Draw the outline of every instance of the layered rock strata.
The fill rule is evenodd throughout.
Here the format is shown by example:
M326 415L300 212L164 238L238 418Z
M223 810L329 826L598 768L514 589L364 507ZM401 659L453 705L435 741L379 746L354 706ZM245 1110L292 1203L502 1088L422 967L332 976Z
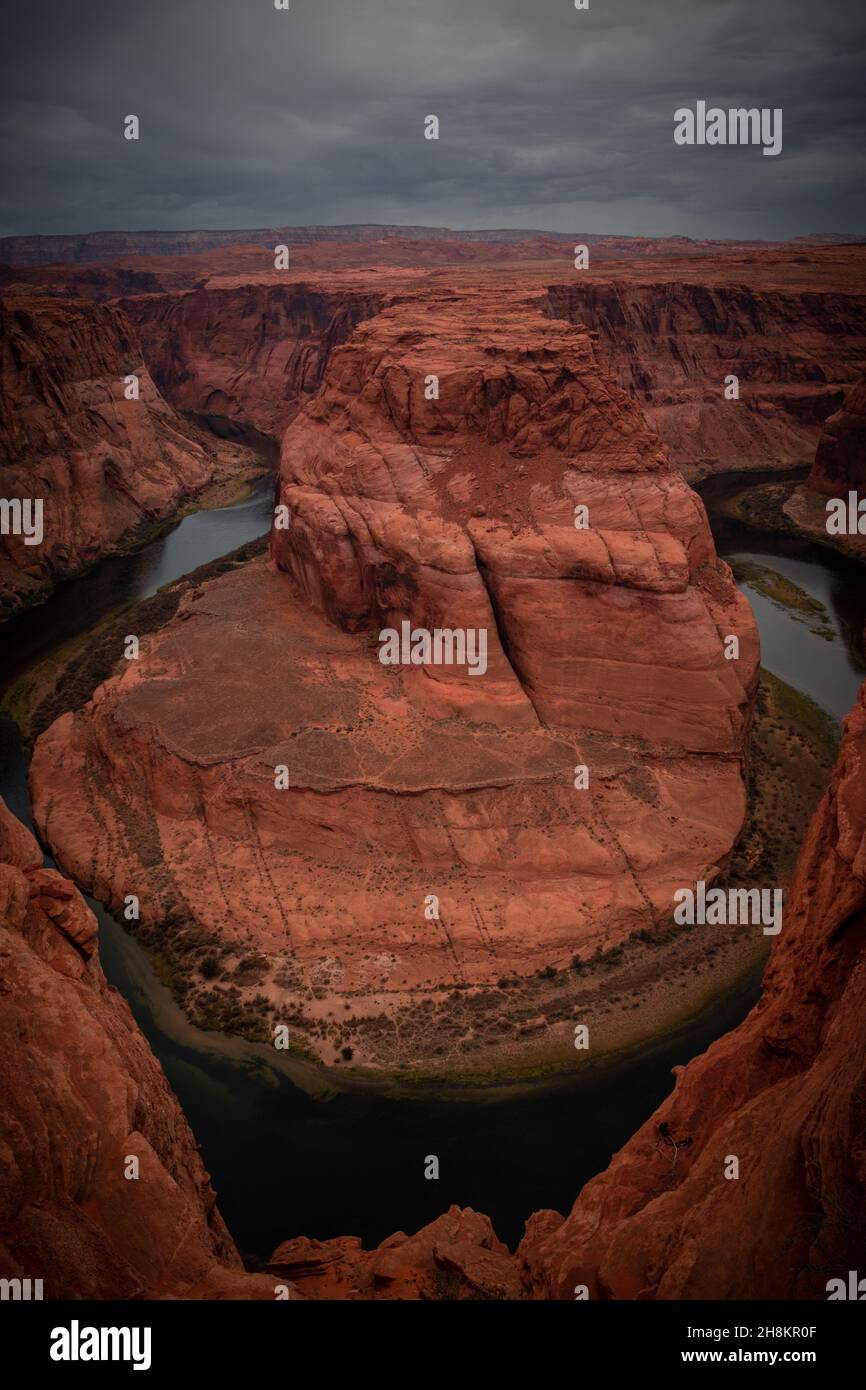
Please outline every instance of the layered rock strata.
M174 513L185 500L200 493L212 481L260 472L263 465L244 449L218 441L181 418L160 395L145 364L134 330L117 308L82 301L12 297L0 304L0 498L12 503L41 504L41 527L29 526L29 535L4 515L0 546L0 617L45 596L55 582L86 567Z
M373 290L329 289L272 275L238 282L219 283L170 295L140 295L119 301L128 319L135 324L147 364L162 393L177 409L195 413L220 430L234 426L278 441L301 400L317 391L331 351L351 334L358 322L376 312L381 299Z
M516 1254L510 1261L482 1217L453 1210L409 1239L400 1233L368 1253L355 1240L286 1242L272 1257L274 1270L290 1275L313 1297L457 1297L563 1299L823 1300L861 1266L866 1227L866 765L866 686L847 722L832 782L806 834L780 936L774 941L760 1003L742 1024L677 1072L673 1093L595 1179L585 1185L568 1216L545 1210L531 1217ZM658 1139L662 1122L676 1141L690 1140L676 1151ZM449 1287L448 1275L459 1271L464 1279Z
M827 419L818 446L808 482L811 488L821 493L832 496L847 496L848 491L862 489L866 483L866 376L859 379L846 394L842 407Z
M752 614L714 550L704 511L626 395L603 375L586 332L546 317L541 295L431 287L396 296L330 354L319 393L298 413L285 434L272 566L257 562L187 594L175 619L78 714L63 716L38 742L31 771L37 822L70 873L114 906L135 892L151 932L165 919L190 925L223 953L226 969L256 952L258 1007L271 1022L288 1018L309 1045L333 1059L310 1032L336 1007L348 1009L341 1040L364 1062L363 1023L378 1019L399 1046L401 1016L439 1003L452 988L493 988L501 978L561 966L669 921L675 889L716 874L729 855L745 810L743 763L759 653ZM402 625L486 634L486 665L382 665L379 632Z
M120 994L106 983L98 960L96 919L72 883L55 870L46 868L37 842L0 801L0 1150L0 1278L42 1281L44 1299L185 1298L274 1298L273 1278L247 1275L215 1205L215 1196L192 1135L162 1071Z
M850 288L817 289L801 282L772 288L773 266L769 260L763 277L759 260L743 269L744 283L718 283L718 265L709 262L703 276L697 268L690 279L604 277L600 274L550 287L550 313L584 324L597 333L600 354L613 378L641 404L648 421L670 448L674 462L693 478L721 470L786 468L810 463L825 418L839 408L844 394L866 363L866 303L858 259L850 263ZM730 376L736 376L738 397L731 397Z

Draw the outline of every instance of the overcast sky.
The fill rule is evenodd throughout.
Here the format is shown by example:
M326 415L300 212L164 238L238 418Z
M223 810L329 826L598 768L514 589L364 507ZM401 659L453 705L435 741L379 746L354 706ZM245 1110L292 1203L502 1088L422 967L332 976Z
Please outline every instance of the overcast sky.
M589 11L575 11L573 0L294 0L286 13L269 0L21 0L4 15L0 126L0 234L159 229L232 228L311 223L420 223L461 227L534 227L567 232L772 238L821 231L864 232L866 6L863 0L590 0ZM673 144L674 109L702 99L717 106L783 107L783 153L771 159L753 147L689 148ZM123 117L134 112L142 123L138 143L122 138ZM440 141L423 139L424 116L440 117Z

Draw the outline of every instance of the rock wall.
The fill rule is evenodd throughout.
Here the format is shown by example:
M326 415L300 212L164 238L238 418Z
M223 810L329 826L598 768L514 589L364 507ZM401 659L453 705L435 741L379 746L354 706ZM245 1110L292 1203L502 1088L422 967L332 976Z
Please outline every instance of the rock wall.
M136 335L119 309L83 301L14 296L0 302L0 498L42 500L44 536L40 544L28 545L22 535L0 534L0 617L45 596L54 582L87 567L148 526L170 516L186 499L199 493L212 479L249 472L255 462L246 450L217 441L183 420L159 393L144 362ZM139 380L139 400L126 400L125 378L133 373Z
M695 478L717 469L782 468L810 463L824 419L839 407L845 391L866 364L866 294L798 288L762 289L760 266L748 268L755 283L716 284L713 265L693 280L588 278L585 282L550 286L549 312L586 326L598 335L599 351L613 378L639 402L648 420L671 449L673 462ZM725 379L731 373L739 378L740 400L725 400ZM852 265L852 285L858 281Z
M669 923L675 889L721 871L745 813L744 765L759 657L751 610L714 550L705 512L628 396L604 375L586 332L545 316L540 292L427 284L395 295L330 353L318 391L295 416L283 439L279 500L289 526L272 531L272 568L256 562L186 594L176 617L79 712L60 719L38 741L30 773L37 823L68 871L104 901L119 903L133 883L151 931L166 917L193 925L231 961L255 948L267 973L248 994L263 1027L288 1017L306 1045L330 1062L345 1045L362 1064L430 1066L430 1042L454 989L485 990L492 1019L520 1006L498 983L573 962ZM379 632L403 624L485 634L485 670L464 663L386 666L380 661ZM544 1044L573 1047L573 1021L561 990ZM470 1046L527 1048L506 1017L504 1033L479 1030ZM737 660L724 655L730 637L740 642ZM588 787L574 784L577 766L588 769Z
M97 921L72 883L46 867L36 841L0 801L0 1138L0 1278L43 1279L44 1299L185 1298L274 1298L274 1279L247 1275L215 1204L215 1196L188 1126L161 1070L120 994L106 983L97 956ZM133 1157L139 1165L138 1178L126 1178Z
M866 377L862 377L846 393L843 405L825 423L808 481L811 489L830 496L847 497L848 490L861 490L866 482Z
M224 286L217 285L172 295L141 295L120 301L122 309L136 327L145 360L161 392L178 409L196 413L220 430L235 424L278 441L302 398L316 392L332 349L350 335L357 323L377 310L381 298L373 291L326 290L296 280L284 285L275 276Z

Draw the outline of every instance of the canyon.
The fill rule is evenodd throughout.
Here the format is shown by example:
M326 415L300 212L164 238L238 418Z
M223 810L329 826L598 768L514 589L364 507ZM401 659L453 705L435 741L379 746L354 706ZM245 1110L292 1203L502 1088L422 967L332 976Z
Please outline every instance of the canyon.
M567 1217L547 1210L534 1214L513 1258L476 1214L453 1211L439 1225L407 1238L401 1233L372 1252L351 1241L292 1240L274 1251L271 1267L313 1297L434 1297L451 1276L450 1297L526 1297L542 1299L825 1299L829 1281L858 1266L864 1242L866 1044L866 790L862 771L866 754L866 687L848 719L832 782L807 832L788 905L784 930L773 944L760 1002L743 1024L677 1072L673 1093L599 1175L584 1187ZM676 1164L658 1142L659 1123L693 1143L678 1153ZM737 1176L731 1177L730 1157L738 1160Z
M260 1016L263 1037L282 1024L301 1048L330 1062L345 1048L357 1065L432 1067L427 1038L452 1029L453 995L477 998L479 1025L466 1040L486 1052L573 1048L575 1018L570 1007L529 1038L514 1036L523 996L500 985L586 961L639 933L666 930L679 886L716 875L728 860L745 815L744 771L759 649L750 610L714 550L704 511L627 395L603 376L587 333L544 312L544 299L516 289L424 286L413 294L407 286L330 351L320 384L284 430L277 498L290 526L272 531L270 564L259 559L184 593L174 620L142 641L140 661L123 661L84 708L65 714L37 740L30 771L35 822L67 873L115 909L133 892L150 931L168 919L191 947L184 964L185 991L219 996L230 983ZM383 668L374 644L380 631L403 623L488 633L485 670L433 665ZM574 526L575 506L589 508L589 529ZM424 379L437 377L439 398L426 400ZM216 960L219 975L207 986L203 962ZM589 787L577 788L575 766L588 769ZM441 904L437 917L424 915L431 894Z
M848 720L833 780L805 837L783 933L774 941L761 1002L745 1022L679 1071L670 1097L580 1195L570 1213L536 1212L515 1254L501 1244L486 1216L454 1208L412 1237L399 1232L369 1252L354 1237L322 1242L296 1236L276 1248L263 1275L246 1274L219 1217L193 1139L163 1076L118 993L104 985L95 948L95 922L72 884L43 866L36 842L0 807L0 891L2 895L0 1023L7 1055L17 1059L3 1074L0 1269L3 1278L45 1277L49 1297L128 1296L273 1298L278 1283L294 1298L574 1298L577 1291L594 1298L825 1298L828 1282L855 1266L863 1245L864 1139L864 936L866 932L866 806L862 770L866 749L866 690ZM659 1122L694 1141L672 1164L656 1142ZM124 1182L123 1165L130 1152L142 1161L139 1182ZM732 1154L740 1165L735 1181L725 1175Z
M215 1197L193 1138L162 1071L133 1020L127 1004L106 982L98 960L96 920L73 884L53 869L44 868L42 852L33 838L0 801L0 1035L4 1057L15 1061L0 1070L3 1142L0 1146L0 1278L44 1277L45 1298L273 1297L273 1280L247 1275L215 1206ZM138 1162L138 1177L127 1178L131 1158Z
M315 238L295 229L290 272L273 271L273 243L226 245L187 238L182 245L144 237L133 245L176 253L48 264L9 264L1 270L4 355L0 387L4 424L0 445L0 495L11 499L43 494L49 530L38 556L24 552L20 536L0 538L0 602L6 615L45 598L53 584L131 542L216 484L250 475L263 464L243 448L275 449L301 405L320 389L330 355L364 322L407 293L416 304L446 288L460 295L538 293L537 312L569 321L592 335L601 366L634 400L690 481L720 470L810 465L824 420L839 409L866 366L866 257L858 245L796 243L775 247L591 238L591 269L575 272L567 239L424 238L408 229L383 229L377 238ZM139 378L139 400L125 399L129 374ZM725 399L725 380L738 377L739 400Z
M581 992L581 973L595 958L667 932L677 890L726 876L745 816L760 651L754 622L688 482L716 471L809 463L813 495L858 470L866 332L865 253L847 245L708 248L608 246L610 261L578 277L549 245L446 240L364 235L326 239L286 276L268 268L268 247L157 243L138 269L97 259L103 248L75 244L70 263L4 273L1 493L45 496L47 541L37 561L6 536L0 597L10 613L192 501L262 471L261 448L280 446L275 502L288 518L264 554L180 586L172 617L142 637L139 660L123 658L36 740L30 772L35 823L61 869L45 869L37 842L0 807L3 978L0 1025L20 1067L3 1078L0 1275L47 1278L55 1297L273 1298L275 1282L298 1298L662 1298L816 1298L862 1251L866 703L849 715L833 779L808 830L756 1010L677 1075L673 1094L579 1195L570 1213L536 1212L513 1255L480 1213L453 1208L413 1236L398 1232L369 1252L357 1238L285 1240L260 1274L248 1274L224 1225L193 1137L158 1063L98 964L95 923L79 887L120 913L129 893L141 904L135 932L173 968L178 998L194 1017L229 990L266 1041L282 1023L300 1055L380 1071L450 1072L463 1063L573 1059L576 1025L594 1023L592 989ZM487 633L486 670L381 665L375 639L401 623ZM659 1122L692 1140L673 1164L656 1142ZM527 1017L525 983L542 979L534 1014ZM723 399L728 373L740 375L741 400ZM126 1156L140 1158L141 1180L123 1178ZM122 394L130 371L141 380L138 402Z
M24 535L0 534L0 616L5 617L45 598L57 580L78 572L172 517L186 500L200 496L209 484L238 480L262 470L260 462L240 445L222 441L179 416L156 389L135 336L122 314L112 306L24 295L0 300L0 496L42 501L45 535L39 547L28 547Z
M811 466L825 419L837 409L861 373L866 351L866 297L862 280L863 254L854 247L816 250L809 255L787 251L733 254L714 261L623 262L550 287L551 311L598 332L600 356L616 381L633 395L687 477L694 480L718 471ZM738 379L739 400L726 399L725 383L731 373Z

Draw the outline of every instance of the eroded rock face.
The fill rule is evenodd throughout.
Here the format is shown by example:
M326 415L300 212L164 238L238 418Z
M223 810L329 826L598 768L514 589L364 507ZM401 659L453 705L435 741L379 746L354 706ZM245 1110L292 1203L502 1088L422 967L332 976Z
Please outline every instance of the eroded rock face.
M176 617L79 714L64 716L39 741L31 768L37 820L69 872L116 906L133 890L154 929L166 917L193 924L235 961L250 948L266 958L267 978L256 981L272 1022L287 1018L328 1061L333 1043L304 1032L339 1007L342 1042L371 1064L428 1063L428 1045L404 1055L399 1019L459 987L494 988L501 977L560 966L669 920L675 888L715 874L730 852L744 815L743 762L757 667L757 638L751 612L713 548L705 514L626 395L603 375L586 333L545 316L542 294L426 287L399 295L331 353L320 390L284 434L280 494L289 528L273 530L271 568L259 561L187 594ZM485 670L458 665L386 666L379 659L379 631L409 625L486 633ZM368 1047L364 1027L378 1020L379 1043ZM574 784L577 766L588 769L589 788ZM729 637L739 641L738 660L724 656ZM570 1046L571 1022L559 1024L562 1046Z
M846 394L843 406L827 420L819 442L809 480L810 488L827 495L847 498L847 490L856 490L866 485L866 377L862 377Z
M780 936L774 941L761 1001L746 1021L678 1072L674 1092L601 1173L584 1187L567 1218L549 1210L533 1214L514 1258L502 1249L484 1218L454 1209L407 1240L401 1232L368 1253L356 1240L289 1240L272 1255L272 1268L293 1277L309 1297L381 1298L494 1297L573 1300L577 1296L607 1299L826 1300L829 1282L862 1267L866 1205L866 757L866 686L845 725L844 740L829 790L807 832ZM676 1140L691 1139L676 1155L657 1136L663 1122ZM460 1271L462 1278L449 1286L445 1271Z
M291 1280L307 1298L334 1300L513 1300L527 1297L518 1263L496 1235L488 1218L471 1210L454 1207L410 1238L398 1231L370 1253L363 1250L357 1237L317 1242L303 1237L283 1242L272 1255L267 1268L276 1280Z
M97 922L72 882L45 867L37 843L0 801L0 1166L0 1278L42 1279L45 1299L200 1297L274 1298L274 1280L246 1274L215 1205L215 1197L191 1133L161 1069L118 992L107 985L97 958ZM125 1178L132 1157L139 1161L138 1179Z
M28 545L23 535L0 534L0 617L46 595L54 582L97 561L142 527L170 516L186 498L200 492L213 479L249 472L252 460L239 446L219 443L180 418L160 395L145 365L134 333L120 311L110 306L61 299L10 297L0 305L0 498L43 501L42 540ZM139 399L126 399L126 378L137 376Z
M673 1095L614 1158L606 1171L586 1185L565 1222L546 1212L531 1219L519 1252L536 1297L572 1298L575 1285L586 1284L592 1297L794 1299L827 1297L827 1282L862 1263L866 1209L866 785L866 687L845 723L844 741L830 787L808 831L798 864L781 935L774 943L760 1003L745 1022L680 1071ZM656 1151L657 1123L666 1121L675 1137L693 1137L673 1168L671 1149ZM739 1178L724 1177L730 1155L739 1160Z
M251 281L211 285L184 293L165 295L141 295L121 301L125 313L136 326L148 365L163 394L179 409L196 413L220 428L237 425L278 441L301 400L316 391L331 350L350 335L357 323L377 310L380 298L372 291L329 291L301 282L279 283L278 275Z
M648 421L670 448L674 463L695 478L715 470L783 468L810 463L825 418L837 409L866 351L866 295L862 294L859 262L850 263L850 288L840 291L799 284L762 288L761 278L773 280L774 260L757 258L743 269L743 283L718 283L718 264L709 261L703 274L696 266L693 279L620 277L618 270L606 279L599 272L579 283L557 284L550 288L550 312L585 325L598 334L599 351L612 376L640 402ZM725 399L725 383L730 373L739 377L739 400ZM816 284L820 284L820 263L815 265ZM786 275L796 267L782 263Z

